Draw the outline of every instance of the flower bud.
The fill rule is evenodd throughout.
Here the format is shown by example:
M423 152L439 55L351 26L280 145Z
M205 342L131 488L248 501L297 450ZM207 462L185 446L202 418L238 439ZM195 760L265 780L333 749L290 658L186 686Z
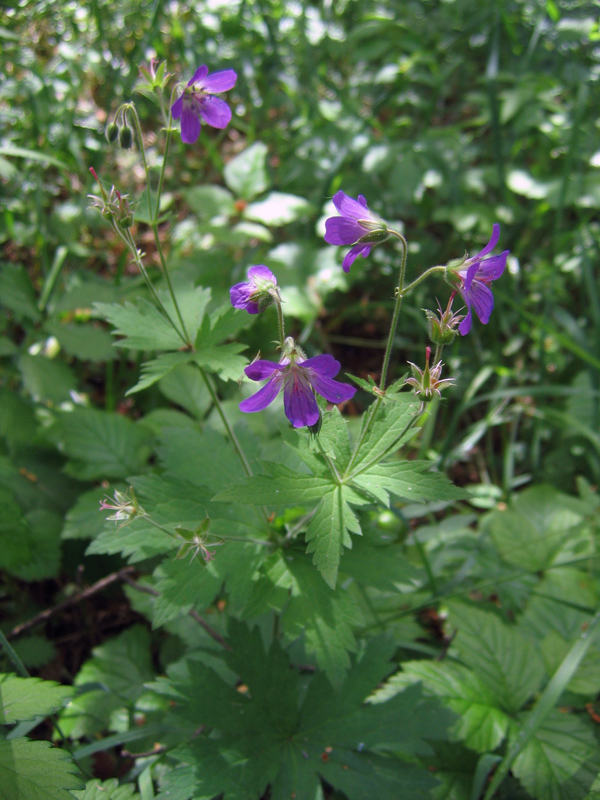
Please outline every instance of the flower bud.
M117 125L113 121L107 125L105 133L108 143L114 143L117 139L119 135L119 130Z
M133 135L131 129L128 125L124 125L119 132L119 140L120 146L124 149L130 149L132 145L133 141Z

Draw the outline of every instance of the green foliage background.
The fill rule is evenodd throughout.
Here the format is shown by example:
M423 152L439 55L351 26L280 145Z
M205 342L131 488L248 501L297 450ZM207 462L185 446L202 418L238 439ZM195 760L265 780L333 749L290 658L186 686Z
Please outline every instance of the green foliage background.
M10 800L145 800L369 798L592 800L600 795L597 725L600 661L597 637L600 313L597 278L600 237L599 30L596 6L574 0L359 2L123 2L24 3L0 10L0 359L0 548L3 672L0 678L0 797ZM484 246L496 221L511 255L490 323L456 342L445 358L457 384L444 401L435 401L406 448L408 462L390 462L360 474L348 487L332 484L305 438L287 428L278 406L241 420L237 379L257 350L274 359L273 318L224 311L229 289L252 264L267 263L281 283L288 326L310 355L328 351L363 380L379 371L391 314L398 252L382 246L343 274L340 251L323 243L324 223L337 190L365 195L371 208L402 229L409 242L408 277ZM103 129L120 103L135 97L153 176L161 167L163 140L152 101L134 92L139 66L155 55L183 82L200 63L238 71L231 126L223 132L205 128L194 148L173 139L159 226L187 326L198 336L196 352L185 352L158 312L129 256L85 197L95 189L89 167L137 201L135 234L167 303L150 229L138 152L107 145ZM425 282L405 306L396 340L392 379L402 377L407 360L421 362L427 334L423 308L446 302L447 288ZM360 391L344 417L328 414L323 439L342 468L370 396ZM119 528L97 512L99 499L129 486L170 537L142 518ZM228 538L212 563L176 559L178 528L194 530L209 515L213 534ZM257 475L245 477L198 366L208 372ZM403 425L403 404L393 407L370 444L375 449ZM264 547L263 501L284 546ZM21 630L20 624L64 603L64 610ZM108 576L111 580L84 600L77 593ZM442 470L464 490L453 491Z

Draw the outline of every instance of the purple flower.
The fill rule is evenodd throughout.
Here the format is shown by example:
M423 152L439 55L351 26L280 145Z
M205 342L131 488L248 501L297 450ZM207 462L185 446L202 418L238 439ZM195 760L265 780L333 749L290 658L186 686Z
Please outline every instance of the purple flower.
M245 310L250 314L258 314L274 302L273 294L277 292L277 280L274 274L264 265L258 265L250 268L248 272L248 282L239 283L231 287L230 292L231 302L234 308Z
M464 336L469 333L472 323L472 309L473 307L479 319L483 324L487 324L494 306L493 295L489 285L501 276L505 268L509 251L507 250L498 255L484 258L491 252L498 242L500 234L500 225L494 222L492 235L489 242L478 254L466 260L456 268L450 268L452 273L459 278L460 284L456 288L461 295L467 307L467 314L458 329L460 334Z
M337 404L352 399L357 389L332 379L338 374L341 367L340 363L330 355L320 355L307 359L291 337L285 340L282 357L279 363L259 359L246 367L245 374L252 380L259 381L269 378L268 382L256 394L240 403L240 411L251 413L263 410L272 403L283 388L285 414L295 428L315 425L319 420L320 415L314 392L325 398L328 402Z
M388 238L389 234L387 225L383 220L368 209L366 199L361 195L355 200L346 195L343 191L339 191L333 198L333 203L341 216L328 218L326 224L325 242L334 245L353 245L352 249L345 256L342 264L344 272L349 272L350 267L358 255L365 257L369 255L373 245Z
M209 74L207 66L203 65L198 68L186 87L181 97L174 102L171 108L171 114L174 119L181 119L181 136L184 143L191 144L195 143L199 137L201 126L200 117L211 127L225 129L231 120L232 113L227 103L213 95L232 89L236 83L237 75L234 70L225 70Z

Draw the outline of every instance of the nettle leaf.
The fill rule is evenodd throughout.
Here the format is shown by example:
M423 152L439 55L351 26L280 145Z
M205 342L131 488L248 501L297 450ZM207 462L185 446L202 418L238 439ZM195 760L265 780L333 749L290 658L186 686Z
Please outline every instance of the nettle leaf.
M449 623L458 631L452 643L457 649L461 659L496 696L499 706L510 714L519 710L538 689L546 673L543 661L534 646L520 634L516 627L503 623L496 614L482 611L471 606L453 603L449 605Z
M243 373L244 368L247 364L247 360L237 354L246 349L246 345L239 343L222 344L223 339L238 331L241 326L239 320L240 315L234 313L234 309L224 305L208 317L205 317L198 332L195 345L194 361L211 372L218 373L223 380L238 380Z
M377 417L366 436L353 467L353 471L357 471L372 462L377 463L394 443L397 438L417 412L420 406L413 394L406 393L406 395L399 395L396 402L386 405L382 405L377 412ZM364 418L363 427L367 422L370 414L375 412L368 411ZM411 428L408 435L413 435L415 428ZM399 447L403 439L398 442Z
M61 727L65 734L75 739L95 734L105 729L113 712L121 708L133 709L133 704L144 691L144 683L155 677L151 665L150 638L147 629L140 626L135 626L93 650L93 656L84 665L75 679L75 686L84 688L86 684L95 684L100 686L77 696L60 715Z
M591 729L580 719L569 713L563 713L556 708L547 718L515 760L512 766L512 771L530 794L538 800L579 800L591 787L600 767L600 756L597 742Z
M353 478L352 482L357 486L372 495L379 501L389 507L389 498L390 494L417 502L440 500L454 501L467 497L468 493L457 487L443 474L432 472L430 463L423 461L404 461L396 463L390 463L375 465L364 473Z
M61 413L59 418L61 433L60 449L69 459L64 472L75 478L83 481L107 478L121 479L144 470L150 451L151 434L144 426L116 413L112 413L91 409L76 408L71 411Z
M469 669L453 662L438 662L423 660L402 663L402 671L393 676L375 697L388 698L414 683L421 682L427 694L439 697L450 709L459 715L459 719L454 726L453 731L455 738L463 741L470 748L482 753L492 751L502 743L508 731L509 716L498 707L498 702L492 691Z
M258 628L251 632L232 619L229 640L231 648L220 659L242 682L238 691L211 668L194 660L186 680L178 680L173 670L171 681L177 706L175 712L194 725L203 724L213 729L211 736L198 737L173 755L193 767L197 778L194 796L209 797L222 793L225 800L259 800L270 784L269 795L273 800L317 797L321 778L344 791L350 800L366 800L373 797L394 800L401 796L425 800L436 780L428 771L407 760L414 754L430 752L424 739L446 739L446 727L450 719L434 702L423 699L417 686L386 703L366 706L363 700L389 671L393 643L379 638L359 650L356 663L341 691L335 694L322 673L309 679L308 691L300 695L298 677L276 640L266 654Z
M37 678L23 678L8 674L0 674L0 724L10 724L20 721L28 720L41 716L46 716L62 707L68 698L72 697L75 691L72 687L62 686L52 681L47 681Z
M25 738L0 741L0 789L2 800L72 800L73 796L69 790L82 788L83 783L78 776L78 770L68 752L54 747L47 741L31 741Z
M120 785L117 779L110 779L105 781L95 780L87 782L84 790L76 791L72 793L77 800L139 800L140 796L135 790L135 785L131 783Z
M556 491L556 487L538 486L526 490L513 496L509 508L505 510L494 510L491 515L489 531L501 557L508 563L533 572L543 571L552 563L564 544L573 534L573 528L582 521L583 515L568 508L568 498Z
M243 199L249 200L269 188L270 182L266 167L266 161L268 150L266 145L261 142L255 142L226 164L223 172L225 182L230 189Z

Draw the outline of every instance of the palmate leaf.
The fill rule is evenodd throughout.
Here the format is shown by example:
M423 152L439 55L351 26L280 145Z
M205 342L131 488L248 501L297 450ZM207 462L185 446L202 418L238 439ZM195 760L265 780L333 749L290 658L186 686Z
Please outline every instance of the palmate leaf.
M239 343L222 344L223 340L237 332L244 323L242 315L236 314L230 306L222 306L209 316L204 317L196 338L194 360L197 364L213 373L217 373L224 380L238 380L243 373L244 368L247 364L247 360L237 354L246 349L246 345Z
M166 376L177 367L187 364L194 359L194 353L189 352L175 352L163 353L153 360L146 362L142 365L140 378L135 386L130 389L126 392L127 396L138 392L149 387Z
M75 691L72 687L62 686L52 681L45 681L38 678L23 678L8 674L0 674L0 724L10 724L20 721L28 720L41 716L45 716L57 710L63 706L67 699L73 696Z
M362 474L351 479L355 485L372 495L387 506L389 506L389 495L392 494L399 497L406 498L413 502L423 502L435 500L445 500L452 501L462 499L468 496L467 492L453 485L451 481L442 474L431 471L431 463L422 461L399 461L401 462L375 465Z
M262 614L270 608L279 612L284 637L289 643L303 635L306 651L315 657L318 665L325 673L333 685L339 688L351 663L349 653L356 649L356 642L352 630L363 623L362 614L351 594L339 587L336 592L329 588L311 566L308 557L292 549L284 554L279 552L272 555L264 565L244 611L245 618L251 619Z
M243 688L239 692L205 664L193 661L185 681L172 676L173 700L178 704L175 712L194 725L204 724L214 731L210 736L197 737L192 743L174 752L177 758L193 767L196 775L195 797L211 797L222 793L225 800L259 800L269 786L271 800L287 800L291 797L315 798L322 777L332 786L342 788L350 800L366 800L373 797L396 800L399 796L425 800L436 781L427 770L407 761L413 754L430 752L424 739L444 739L449 718L435 702L424 700L418 687L412 687L386 704L363 705L368 694L389 671L394 644L384 639L373 639L368 647L361 647L355 665L341 691L335 694L322 673L312 677L300 703L298 677L276 641L265 654L258 628L252 632L232 620L229 641L231 650L221 656L226 667L239 677Z
M234 485L216 495L213 499L217 502L235 502L251 505L274 505L310 503L319 500L332 491L336 486L330 477L321 477L296 472L282 465L264 461L260 463L268 474L247 478L242 482Z
M73 796L69 790L82 788L83 784L78 776L78 770L72 761L69 753L57 748L53 748L48 741L33 741L23 738L16 739L0 741L0 797L4 800L73 800Z
M353 466L353 472L372 462L380 461L383 455L394 442L417 412L420 407L413 394L408 394L399 395L396 402L392 404L381 406L377 412L377 416L362 444L357 458ZM367 421L371 412L367 412L363 424Z
M137 350L179 350L184 343L181 337L155 305L143 299L138 299L136 303L114 304L95 303L93 308L98 317L107 319L115 328L114 334L125 337L116 342L117 346ZM187 333L191 341L195 339L211 295L210 288L194 287L190 282L175 287L175 295ZM163 305L176 325L180 328L181 324L169 292L162 290L157 292Z

